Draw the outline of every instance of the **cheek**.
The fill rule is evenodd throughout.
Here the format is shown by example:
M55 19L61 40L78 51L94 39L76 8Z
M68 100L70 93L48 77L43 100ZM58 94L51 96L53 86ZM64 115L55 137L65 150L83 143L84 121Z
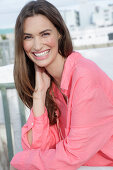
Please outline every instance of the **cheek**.
M51 38L47 40L47 44L51 47L58 47L58 39L55 37L51 37Z
M30 51L32 47L31 43L27 42L24 42L23 45L24 50L27 52L29 52Z

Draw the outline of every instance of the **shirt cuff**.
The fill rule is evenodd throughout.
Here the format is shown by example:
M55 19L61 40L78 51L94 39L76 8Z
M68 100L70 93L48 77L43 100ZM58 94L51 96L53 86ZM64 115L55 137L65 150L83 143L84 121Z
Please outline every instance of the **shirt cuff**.
M46 119L44 118L48 118L48 115L46 107L45 106L45 111L41 116L35 117L34 118L33 107L31 110L30 115L25 125L23 126L28 128L25 130L28 131L32 128L33 128L33 127L36 121L37 122L38 122L39 125L41 123L42 125L42 122Z

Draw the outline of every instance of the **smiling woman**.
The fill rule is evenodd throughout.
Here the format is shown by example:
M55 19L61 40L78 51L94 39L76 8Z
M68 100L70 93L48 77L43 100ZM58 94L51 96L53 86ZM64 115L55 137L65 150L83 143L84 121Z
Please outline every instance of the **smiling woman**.
M15 29L15 53L14 78L17 91L24 104L31 109L30 115L26 123L22 128L22 143L23 151L16 154L11 161L11 165L19 170L75 170L82 166L113 166L113 154L112 150L113 146L113 81L93 62L83 57L80 53L74 52L69 32L58 10L51 4L47 1L37 0L39 1L32 1L25 5L21 11L17 19Z

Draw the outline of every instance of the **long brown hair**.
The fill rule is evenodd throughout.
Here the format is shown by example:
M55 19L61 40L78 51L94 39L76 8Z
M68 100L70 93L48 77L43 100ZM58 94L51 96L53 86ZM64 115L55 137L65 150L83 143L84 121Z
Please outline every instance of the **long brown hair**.
M35 85L35 73L34 64L29 58L26 54L23 48L23 26L26 19L26 18L31 17L35 15L41 14L47 17L51 22L57 29L61 36L61 40L60 38L59 43L58 52L65 58L66 58L71 54L73 50L72 43L69 32L57 8L47 1L42 0L38 0L36 1L32 1L26 4L22 9L20 13L17 18L15 28L15 54L14 71L14 75L15 85L19 95L24 104L31 109L33 104L33 100L32 96L34 91ZM54 81L53 76L49 75L51 79L50 87L48 89L46 95L46 101L45 103L48 113L49 120L51 125L55 124L57 120L56 111L58 109L60 113L60 111L53 97L53 93L49 93L52 91L52 82Z

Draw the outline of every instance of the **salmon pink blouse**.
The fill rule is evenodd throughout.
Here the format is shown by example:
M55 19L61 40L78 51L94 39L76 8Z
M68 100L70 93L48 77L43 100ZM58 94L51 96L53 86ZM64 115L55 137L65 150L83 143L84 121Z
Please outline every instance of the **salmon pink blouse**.
M12 166L19 170L77 170L81 166L113 166L113 81L92 61L83 57L79 52L73 52L66 60L63 71L60 89L61 93L54 83L53 86L54 96L57 104L61 111L61 115L57 123L57 124L50 126L46 106L45 111L40 117L34 117L32 109L29 117L26 124L22 127L22 142L23 150L15 155L12 160L11 163ZM27 132L32 128L33 139L31 147L27 139ZM67 98L67 103L64 99L62 92Z

